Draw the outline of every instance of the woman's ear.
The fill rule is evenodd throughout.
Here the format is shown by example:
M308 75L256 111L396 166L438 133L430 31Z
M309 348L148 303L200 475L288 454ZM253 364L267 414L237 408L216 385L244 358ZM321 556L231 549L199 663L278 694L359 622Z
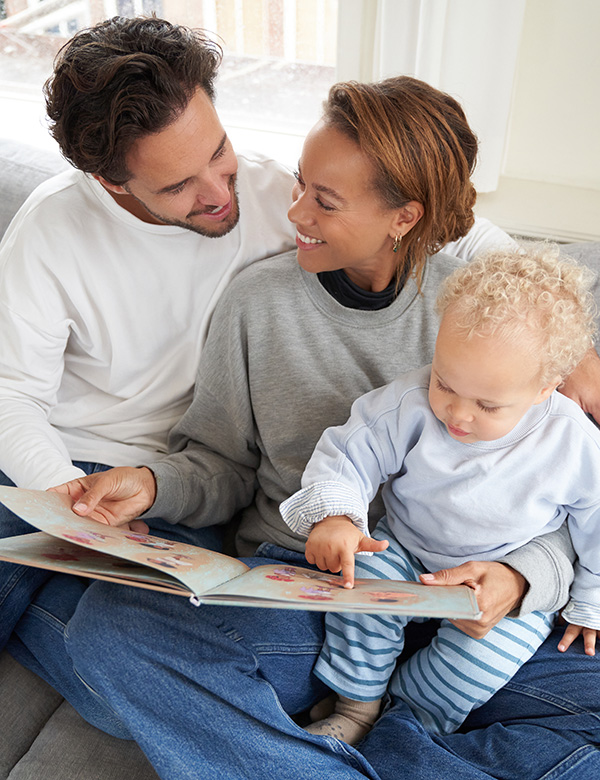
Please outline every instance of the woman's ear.
M393 220L390 230L390 235L392 238L396 236L404 236L412 229L423 216L424 212L424 207L419 201L410 201L396 211Z
M127 190L123 186L117 185L112 184L105 179L101 176L93 174L93 178L95 178L104 188L113 193L119 195L128 194Z

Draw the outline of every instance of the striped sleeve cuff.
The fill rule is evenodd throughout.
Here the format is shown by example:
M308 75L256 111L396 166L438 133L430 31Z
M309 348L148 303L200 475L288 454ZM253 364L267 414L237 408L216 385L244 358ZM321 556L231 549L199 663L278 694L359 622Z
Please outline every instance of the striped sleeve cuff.
M368 520L368 508L357 493L339 482L331 481L324 481L309 486L297 492L280 505L281 516L291 530L302 536L308 536L314 524L330 516L346 515L365 535L369 537Z
M600 608L584 602L579 602L571 600L563 610L562 615L569 623L597 630L600 630Z

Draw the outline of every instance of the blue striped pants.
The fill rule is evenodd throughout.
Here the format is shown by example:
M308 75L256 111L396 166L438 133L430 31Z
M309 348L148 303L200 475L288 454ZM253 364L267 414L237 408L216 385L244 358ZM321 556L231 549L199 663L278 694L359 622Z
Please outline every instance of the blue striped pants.
M445 620L431 643L400 665L397 660L404 646L404 627L411 617L401 616L328 613L326 617L326 639L314 673L333 690L354 700L367 701L381 698L388 688L392 694L404 700L429 732L445 735L456 730L471 711L489 700L495 692L505 685L538 648L552 629L553 615L535 612L520 618L504 618L482 639L473 639ZM391 534L385 518L378 525L373 535L377 539L387 539L391 545L384 552L356 558L356 577L414 581L425 570L420 562L400 545Z

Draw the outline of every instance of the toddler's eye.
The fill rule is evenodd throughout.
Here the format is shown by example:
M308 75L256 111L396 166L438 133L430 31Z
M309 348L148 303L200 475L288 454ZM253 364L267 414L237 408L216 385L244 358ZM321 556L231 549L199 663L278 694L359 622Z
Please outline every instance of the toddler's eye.
M478 408L487 413L494 413L498 411L500 407L485 406L485 405L479 402L477 402Z

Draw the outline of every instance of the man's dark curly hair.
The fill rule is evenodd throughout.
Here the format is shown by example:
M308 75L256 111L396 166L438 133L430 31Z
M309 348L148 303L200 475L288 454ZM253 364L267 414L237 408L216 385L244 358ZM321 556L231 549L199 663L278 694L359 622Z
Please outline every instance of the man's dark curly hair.
M50 120L50 132L58 143L64 157L80 170L101 176L114 185L123 185L132 177L125 161L133 143L139 138L164 129L184 111L191 97L201 87L213 101L215 77L222 58L222 49L201 31L189 29L155 17L131 18L115 17L78 33L58 52L53 73L44 86L47 113Z

